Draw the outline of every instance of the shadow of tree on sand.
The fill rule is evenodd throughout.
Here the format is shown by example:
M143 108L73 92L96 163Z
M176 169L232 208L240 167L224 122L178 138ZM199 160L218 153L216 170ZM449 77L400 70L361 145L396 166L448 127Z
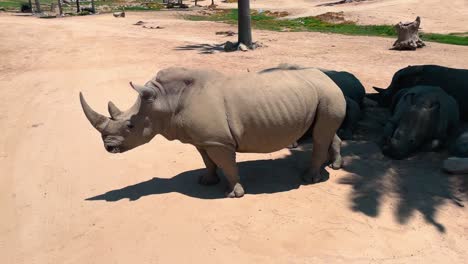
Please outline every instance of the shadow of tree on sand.
M184 51L193 50L197 51L201 54L212 54L218 52L224 52L224 43L220 44L192 44L180 46L175 48L175 50L180 51Z
M372 217L378 217L384 195L398 201L395 210L395 215L399 223L404 224L417 212L421 213L427 222L436 227L438 231L445 232L445 226L436 220L436 214L440 207L449 201L463 208L461 197L466 196L468 188L467 176L459 175L448 175L440 170L444 155L437 153L422 153L410 159L398 161L385 158L375 144L370 142L349 143L349 147L344 148L345 162L344 170L351 173L342 179L339 183L352 185L353 191L351 195L352 210L360 212Z
M351 185L353 189L351 196L351 207L353 211L360 212L368 216L378 217L384 196L398 202L395 211L395 215L400 224L406 224L417 211L424 217L426 221L436 227L438 231L445 232L445 226L436 221L436 215L441 206L449 202L454 203L463 208L461 197L468 198L468 175L449 175L441 170L443 159L447 157L447 153L421 153L405 160L392 160L384 156L376 143L380 141L383 128L390 113L387 109L379 107L365 106L363 116L355 132L354 138L360 140L348 142L347 146L341 149L345 161L344 170L350 173L338 182Z

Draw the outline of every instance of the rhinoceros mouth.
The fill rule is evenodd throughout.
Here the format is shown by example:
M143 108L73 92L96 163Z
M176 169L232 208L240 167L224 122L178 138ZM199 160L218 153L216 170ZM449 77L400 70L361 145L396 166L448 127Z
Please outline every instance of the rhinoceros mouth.
M120 152L120 148L119 146L111 145L106 145L105 147L108 152L111 153L120 153L121 151Z

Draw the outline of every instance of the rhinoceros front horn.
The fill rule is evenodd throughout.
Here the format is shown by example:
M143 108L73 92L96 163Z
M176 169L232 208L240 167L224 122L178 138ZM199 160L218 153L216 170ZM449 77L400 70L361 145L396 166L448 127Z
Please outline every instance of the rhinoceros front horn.
M80 99L81 105L85 114L85 115L89 121L99 132L103 132L104 129L109 121L109 118L100 114L96 112L88 105L83 96L81 92L80 93Z
M115 119L116 117L122 113L121 110L116 107L113 103L114 102L109 101L108 104L108 111L111 117Z

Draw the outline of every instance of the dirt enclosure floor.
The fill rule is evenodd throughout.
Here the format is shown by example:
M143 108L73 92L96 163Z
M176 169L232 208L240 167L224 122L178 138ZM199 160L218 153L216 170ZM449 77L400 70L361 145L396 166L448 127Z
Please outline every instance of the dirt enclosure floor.
M0 255L1 263L395 263L468 263L468 212L466 207L468 196L468 176L448 176L439 171L443 155L428 153L403 161L390 161L382 156L373 141L356 140L344 142L345 167L338 171L329 170L329 181L314 185L300 185L298 165L306 163L309 152L284 150L266 155L240 154L238 159L247 195L241 199L223 199L224 184L204 188L196 183L203 164L195 148L157 136L152 142L124 154L113 155L106 152L98 134L89 124L80 107L78 93L82 90L91 106L105 114L109 99L121 108L129 107L137 96L127 82L144 83L161 69L168 66L209 67L226 73L256 71L285 62L353 72L370 91L372 86L386 87L395 71L410 64L438 64L451 67L468 68L468 47L431 43L416 52L398 52L388 50L394 39L370 37L357 37L316 33L281 33L254 30L254 38L267 46L254 51L229 53L217 52L217 45L237 38L215 35L216 31L237 30L233 26L208 22L193 22L176 19L170 12L139 13L128 12L126 18L120 19L107 15L45 20L4 14L0 16L0 169ZM158 30L132 25L140 20L164 27Z

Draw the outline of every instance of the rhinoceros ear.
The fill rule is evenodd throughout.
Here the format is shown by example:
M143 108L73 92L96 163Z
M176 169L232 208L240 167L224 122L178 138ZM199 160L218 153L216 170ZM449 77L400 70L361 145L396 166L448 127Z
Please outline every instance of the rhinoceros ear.
M109 101L108 104L108 111L111 117L114 119L123 112L117 108L113 103L114 102Z
M155 100L156 98L156 93L154 89L144 86L137 85L130 82L130 86L136 91L140 94L140 96L143 100L151 102Z

